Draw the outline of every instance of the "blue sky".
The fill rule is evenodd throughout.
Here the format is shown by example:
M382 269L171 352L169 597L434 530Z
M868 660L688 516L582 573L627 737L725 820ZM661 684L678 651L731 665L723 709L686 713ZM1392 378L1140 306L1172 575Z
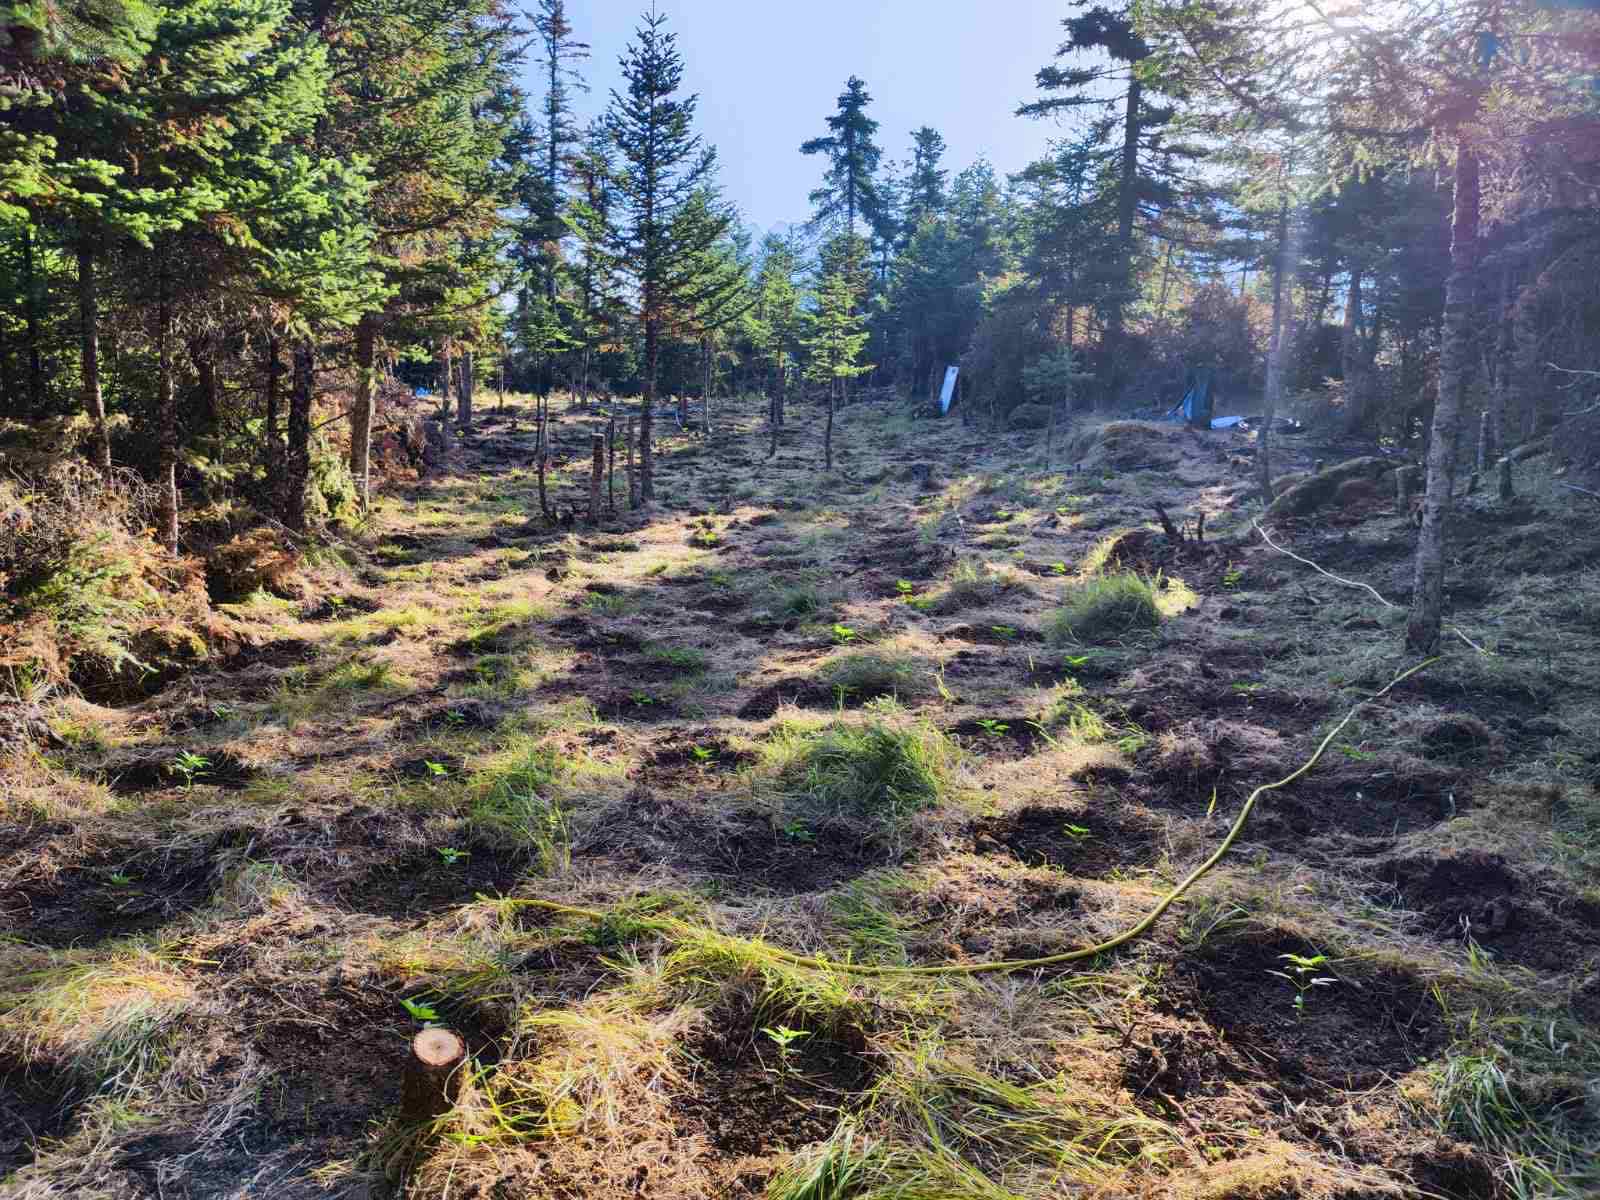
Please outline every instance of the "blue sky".
M1033 96L1033 73L1050 60L1063 35L1064 0L808 0L658 0L685 60L685 90L700 93L699 131L718 148L724 192L758 232L809 217L806 195L821 178L822 160L799 154L800 142L826 132L825 121L851 73L867 81L886 161L909 157L910 130L927 123L946 136L951 173L986 155L1002 173L1016 172L1042 153L1055 127L1011 115L1018 103ZM568 0L569 19L593 53L584 70L593 91L576 99L583 115L598 113L618 80L617 60L650 0ZM527 86L536 97L543 91L530 71Z

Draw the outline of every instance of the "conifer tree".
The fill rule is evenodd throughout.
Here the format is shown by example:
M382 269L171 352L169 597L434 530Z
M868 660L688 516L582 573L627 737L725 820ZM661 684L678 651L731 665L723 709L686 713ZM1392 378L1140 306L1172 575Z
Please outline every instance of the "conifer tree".
M678 219L711 177L716 155L692 129L698 97L678 96L684 70L675 35L665 31L666 17L653 11L644 15L621 62L625 88L614 92L604 121L617 155L616 193L619 220L615 232L615 260L637 285L639 316L644 338L644 379L640 426L640 500L647 505L654 499L653 419L658 383L663 329L669 317L690 296L698 257L719 241L731 224L732 216L721 212L704 221L685 222Z
M881 226L886 210L877 177L882 153L874 141L879 124L865 114L871 100L863 80L852 75L841 94L835 114L826 119L831 133L807 141L800 147L802 155L825 155L829 165L822 185L810 193L814 226L838 226L846 235L854 235L858 216L875 229Z
M826 387L827 401L824 446L824 467L831 471L833 462L832 437L836 408L846 381L869 372L873 366L858 361L869 338L862 315L857 310L858 281L853 275L849 254L845 254L825 273L817 293L815 308L809 315L807 336L802 341L809 357L805 369L806 379Z

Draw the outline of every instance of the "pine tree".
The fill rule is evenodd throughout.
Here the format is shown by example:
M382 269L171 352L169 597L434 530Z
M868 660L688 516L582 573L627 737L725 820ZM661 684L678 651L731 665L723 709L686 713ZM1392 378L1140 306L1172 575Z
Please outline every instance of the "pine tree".
M945 140L939 132L928 126L922 126L913 133L914 144L910 170L905 185L901 243L908 243L925 220L941 215L947 203L947 171L940 166L947 148Z
M829 166L822 185L810 194L814 226L839 226L845 234L855 235L857 217L865 219L869 226L877 230L884 218L884 203L877 180L882 151L873 140L879 126L865 111L871 102L864 81L852 75L838 99L837 113L827 118L830 134L808 140L800 147L802 155L826 155Z
M621 62L626 89L614 92L604 121L618 158L616 185L619 219L615 234L615 260L637 285L639 317L644 337L644 378L640 426L640 497L646 505L654 499L652 432L664 327L671 313L682 307L693 281L696 259L721 239L732 222L726 213L692 225L677 219L711 177L716 156L693 130L697 96L678 97L684 69L674 35L665 31L666 17L654 12L644 16Z
M790 239L772 233L762 244L760 266L755 285L756 299L748 318L749 337L755 352L765 360L769 369L768 395L772 453L776 453L778 432L784 425L788 380L803 328L800 290L796 283L800 258Z

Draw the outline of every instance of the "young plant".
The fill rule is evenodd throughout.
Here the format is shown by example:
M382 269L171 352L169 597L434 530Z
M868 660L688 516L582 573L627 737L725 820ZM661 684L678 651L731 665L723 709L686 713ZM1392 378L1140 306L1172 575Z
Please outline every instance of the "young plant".
M171 770L184 778L186 791L191 790L197 777L204 775L211 766L211 761L205 756L185 750L171 763Z
M441 1018L439 1012L429 1005L420 1001L407 998L401 998L400 1003L412 1018L426 1024L438 1022Z
M792 1029L786 1026L763 1027L761 1032L769 1038L778 1048L782 1073L787 1074L792 1070L792 1057L796 1052L795 1043L811 1035L808 1031Z
M1010 728L1008 724L997 719L980 719L977 723L987 735L997 738L1003 737L1009 733Z
M1289 981L1296 990L1293 1003L1297 1019L1304 1017L1308 997L1317 987L1328 987L1339 981L1335 977L1317 975L1318 969L1324 967L1328 960L1325 955L1305 956L1289 953L1277 956L1287 964L1287 971L1272 970L1267 973Z
M842 645L851 643L859 639L859 632L852 627L842 624L834 624L831 631L835 642Z
M453 847L438 847L437 852L446 864L454 865L471 857L470 852Z
M431 778L439 778L447 776L450 770L446 764L430 760L424 760L424 766Z

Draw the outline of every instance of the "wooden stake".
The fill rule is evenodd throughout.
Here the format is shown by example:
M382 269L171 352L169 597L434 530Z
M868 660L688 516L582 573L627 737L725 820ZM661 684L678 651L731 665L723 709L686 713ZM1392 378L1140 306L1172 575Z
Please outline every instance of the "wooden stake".
M422 1030L411 1042L409 1058L403 1074L401 1096L401 1117L405 1122L422 1123L438 1117L453 1106L459 1085L457 1071L465 1061L466 1049L463 1040L450 1030L435 1027Z

